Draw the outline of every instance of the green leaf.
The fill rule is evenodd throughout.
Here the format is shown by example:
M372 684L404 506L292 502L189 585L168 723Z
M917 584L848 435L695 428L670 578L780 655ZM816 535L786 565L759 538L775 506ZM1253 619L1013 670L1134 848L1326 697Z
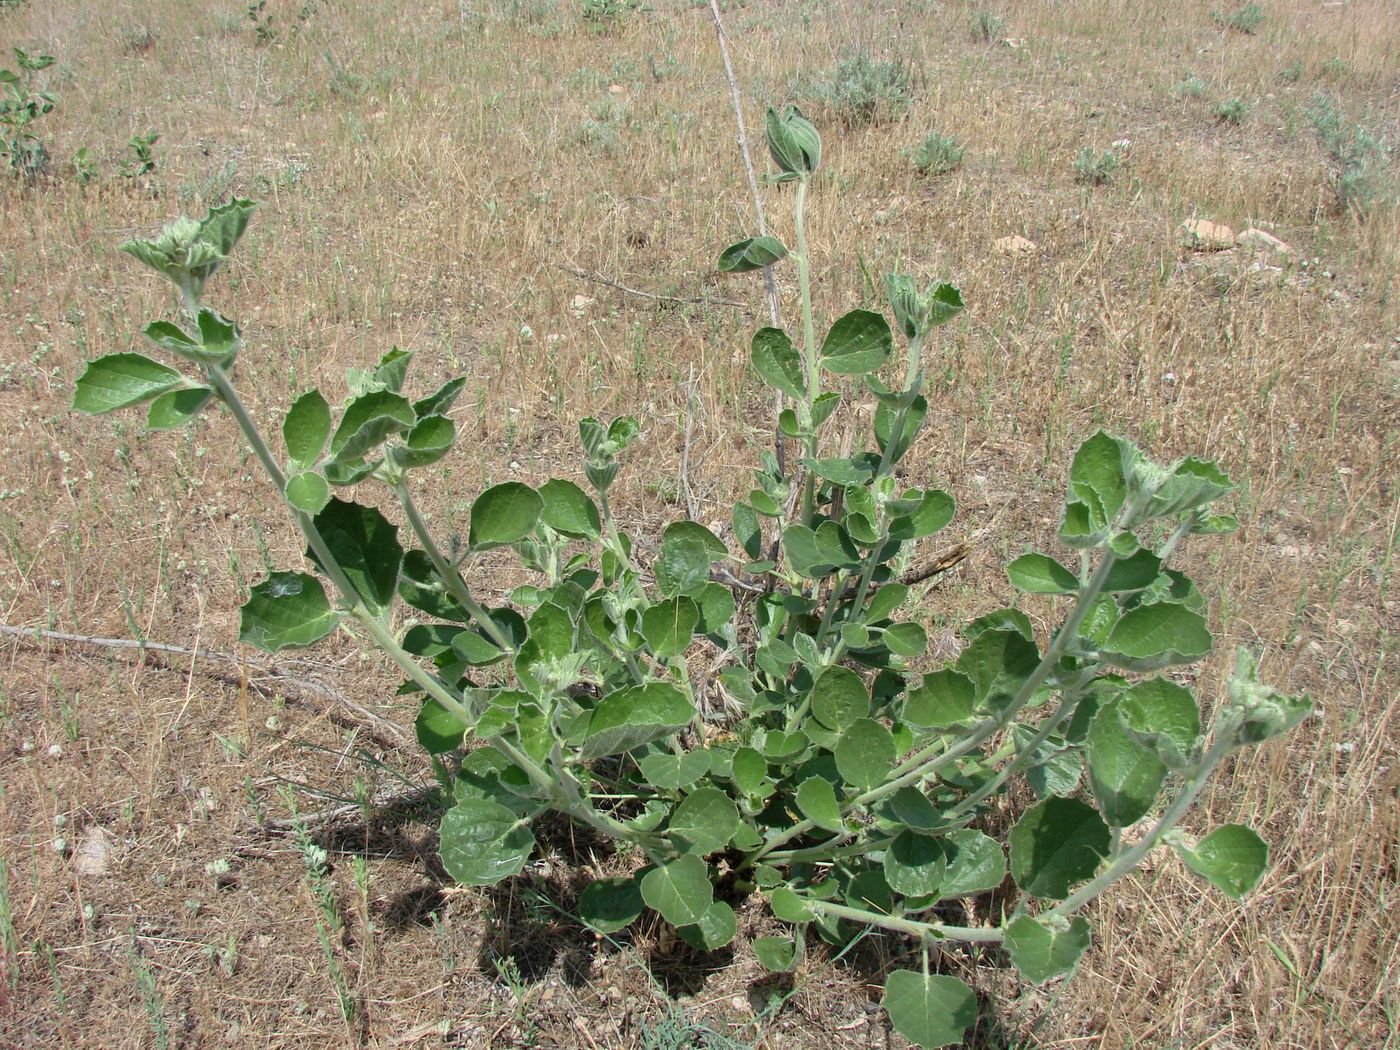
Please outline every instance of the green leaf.
M698 854L686 853L676 860L648 871L641 879L641 893L646 905L658 912L675 927L694 925L701 921L713 901L713 890L709 877L709 867Z
M214 247L221 256L227 257L244 234L253 212L258 206L248 199L235 198L224 205L209 209L200 224L198 239Z
M772 890L769 894L769 903L774 916L783 922L802 923L813 921L814 915L802 897L787 887L781 886Z
M469 532L469 544L473 550L482 551L514 543L524 538L534 529L543 509L544 502L540 494L525 484L518 482L506 482L489 488L478 496L471 509Z
M1130 735L1119 716L1120 701L1115 700L1102 706L1094 719L1088 737L1088 761L1094 795L1105 820L1112 827L1128 827L1148 813L1166 778L1167 768L1159 758Z
M1171 517L1204 507L1234 489L1234 484L1214 463L1196 458L1188 458L1176 464L1171 475L1155 492L1148 509L1150 516Z
M883 870L886 879L893 890L906 896L915 897L931 896L938 893L944 876L946 863L944 850L937 839L905 829L899 833L885 853Z
M420 745L432 755L439 755L453 751L461 745L467 729L459 718L435 699L428 697L423 703L415 720L415 734Z
M694 599L699 611L699 623L695 629L698 634L715 634L731 621L737 610L733 594L728 588L719 583L709 582L699 590Z
M1110 568L1103 590L1109 593L1118 593L1136 591L1148 587L1156 580L1161 568L1161 560L1152 551L1141 549L1129 558L1116 560Z
M704 787L686 796L672 813L667 832L671 840L682 852L706 855L724 848L738 829L740 817L734 802L721 790L711 787Z
M821 153L820 134L795 105L788 104L779 110L769 107L766 116L766 135L770 156L782 172L776 181L787 181L818 170Z
M698 749L678 755L666 752L645 755L638 760L639 767L647 782L663 790L675 790L687 787L699 781L712 768L712 754L708 750Z
M784 258L788 253L784 245L774 237L768 236L746 238L728 247L721 254L717 263L717 271L724 273L744 273L770 266Z
M464 796L443 816L439 830L439 853L445 869L456 882L480 886L494 885L521 872L536 844L528 822L497 802Z
M860 459L843 459L839 458L819 459L804 458L801 463L822 479L843 487L867 484L873 475L874 467Z
M689 724L696 713L692 703L683 691L669 684L655 682L620 690L606 696L593 711L585 740L580 750L581 758L592 759L623 752L679 731Z
M867 790L883 782L894 767L897 757L896 745L889 729L882 723L870 718L861 718L843 730L834 750L837 768L844 780L858 789Z
M330 434L331 424L330 408L319 390L313 389L299 396L284 418L282 430L290 461L297 467L306 469L320 458Z
M830 729L839 731L847 728L860 719L869 715L871 707L870 694L859 674L845 666L833 665L823 670L814 682L811 692L811 709L815 718Z
M1060 900L1068 897L1072 886L1093 876L1110 848L1111 832L1094 808L1079 800L1052 796L1028 810L1010 831L1010 869L1016 884L1033 896Z
M382 611L392 603L398 582L403 553L397 539L397 527L388 522L378 509L333 498L313 520L331 554L354 587L360 599L376 611ZM316 553L308 550L308 557L320 564Z
M747 796L757 796L762 789L769 770L768 762L760 752L751 747L742 747L735 751L731 763L731 779L737 789Z
M1168 665L1194 662L1209 653L1213 646L1213 639L1202 616L1175 602L1159 602L1130 609L1122 614L1102 647L1105 656L1110 662L1130 670L1154 670Z
M1055 978L1072 974L1090 943L1090 929L1085 917L1077 916L1071 920L1052 914L1041 917L1021 916L1011 922L1005 929L1005 946L1017 970L1032 983L1042 984Z
M791 937L764 936L756 938L750 943L757 959L764 968L775 973L788 973L794 968L797 958L797 942Z
M933 729L950 728L964 723L971 718L976 697L974 684L967 676L949 669L924 675L921 684L907 693L901 717L904 721L916 726Z
M209 308L203 308L198 312L197 321L200 333L200 346L191 356L206 362L218 364L228 362L238 350L240 341L240 333L235 323Z
M893 625L885 629L882 640L891 653L900 658L910 659L920 656L928 646L928 635L920 625L910 622L906 622Z
M698 606L689 597L678 597L661 602L646 609L642 616L641 628L642 634L657 659L667 661L683 655L689 644L699 620Z
M414 354L394 346L382 356L373 372L373 380L378 387L396 393L400 392Z
M286 499L294 508L305 513L315 515L325 508L331 499L330 488L324 477L312 470L291 476L287 481L285 493Z
M249 598L241 608L239 640L269 652L275 652L283 648L308 646L328 635L338 623L341 616L331 608L319 579L306 573L276 572L251 589Z
M401 468L410 469L429 465L442 459L449 451L455 438L455 424L447 416L431 415L419 419L405 437L403 444L391 449L393 461Z
M434 394L413 403L413 407L417 418L423 418L432 415L444 415L448 413L467 382L463 376L445 382Z
M1040 655L1035 645L1018 630L994 627L978 633L960 655L955 665L956 670L972 680L977 704L986 710L999 711L1008 704L1039 665Z
M1007 872L1006 857L997 841L974 829L954 829L945 833L939 840L944 853L944 872L938 892L944 899L968 896L997 888L1004 880Z
M918 508L910 514L901 516L892 521L890 527L891 539L915 539L927 537L935 534L947 526L955 515L956 505L952 496L940 489L929 489L923 492Z
M962 1042L966 1029L977 1022L977 1001L974 992L958 978L946 975L920 973L907 970L897 970L890 973L886 980L883 1005L895 1030L920 1047L934 1048Z
M697 543L703 547L710 558L716 560L726 558L729 552L725 544L706 527L695 521L683 520L670 523L663 531L662 540L663 549L669 545Z
M1070 468L1070 487L1074 500L1084 505L1087 511L1089 528L1095 532L1101 532L1111 527L1127 495L1127 474L1130 466L1138 457L1137 450L1127 443L1100 431L1079 446Z
M540 517L544 523L564 536L585 539L597 539L601 533L601 521L598 509L591 498L575 483L561 479L550 479L537 491L543 502Z
M1123 692L1119 702L1119 716L1125 731L1141 745L1154 753L1171 768L1183 769L1192 761L1200 741L1201 723L1199 706L1191 690L1163 678L1153 678L1138 683Z
M828 780L821 776L810 776L799 784L795 797L797 806L804 817L820 827L835 833L844 832L844 825L833 786Z
M1252 830L1242 825L1228 824L1211 831L1193 850L1178 844L1176 848L1189 868L1234 899L1239 899L1256 886L1267 867L1269 850L1268 845Z
M743 502L736 502L731 517L732 524L735 536L747 556L751 559L759 559L763 553L763 540L761 524L757 513L752 506Z
M330 458L336 463L349 465L357 461L384 441L388 436L410 428L416 423L416 416L410 403L400 395L386 391L375 391L354 399L347 406L329 444Z
M714 951L730 943L737 933L737 919L732 907L725 901L715 899L697 924L677 927L677 933L691 946L702 951Z
M1031 553L1019 557L1008 566L1007 573L1012 585L1022 592L1040 594L1069 594L1078 592L1079 581L1075 574L1047 555L1036 553Z
M578 904L578 916L591 928L604 935L612 934L628 926L640 916L644 907L644 901L636 879L632 878L612 877L595 880L586 887L580 896Z
M853 310L837 320L830 329L820 349L821 362L828 371L842 375L861 375L881 367L893 349L893 335L885 318L877 313L865 310Z
M202 386L198 387L172 390L160 395L149 405L147 427L152 430L167 430L179 428L191 422L216 394L212 388Z
M138 353L118 353L101 357L89 363L76 383L72 407L76 411L92 414L101 414L144 402L185 383L184 377L177 371Z
M935 830L943 825L943 819L930 800L919 790L913 787L904 787L895 792L890 798L889 803L890 812L895 819L916 830Z

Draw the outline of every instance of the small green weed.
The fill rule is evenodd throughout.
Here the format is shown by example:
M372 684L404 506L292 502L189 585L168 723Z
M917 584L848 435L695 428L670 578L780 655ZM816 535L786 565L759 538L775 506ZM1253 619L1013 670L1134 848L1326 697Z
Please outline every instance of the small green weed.
M157 166L153 153L153 146L161 137L156 131L150 131L146 135L134 134L128 141L128 149L132 155L129 159L124 159L119 166L119 175L129 179L135 179L154 172Z
M897 120L907 112L914 96L914 75L908 64L897 60L882 61L873 59L868 52L862 51L842 60L829 70L811 79L800 92L830 116L848 126L858 126Z
M1347 119L1329 96L1319 93L1308 110L1307 115L1330 161L1330 180L1341 209L1362 215L1380 204L1396 199L1397 187L1392 165L1392 148L1384 137L1375 134L1361 124Z
M1183 98L1199 98L1205 95L1208 89L1207 83L1199 76L1192 74L1183 79L1176 87L1176 94Z
M1121 161L1117 153L1110 149L1099 151L1088 145L1081 148L1072 165L1076 181L1088 185L1105 185L1111 183L1121 167Z
M134 936L129 949L129 961L137 982L138 990L152 1035L156 1050L166 1050L171 1044L165 1013L165 1003L154 974L141 953Z
M1233 97L1220 103L1215 110L1215 116L1219 122L1234 125L1241 125L1251 112L1251 106L1239 97Z
M1212 16L1216 23L1225 29L1247 35L1253 35L1263 22L1265 17L1262 8L1257 3L1249 3L1230 13L1217 12Z
M580 10L580 15L584 22L595 28L613 28L634 15L647 9L641 0L583 0Z
M1005 18L985 9L978 9L973 16L971 24L971 32L974 42L989 44L1004 38L1005 24Z
M32 56L20 47L12 47L18 72L5 68L0 70L0 154L11 174L33 178L43 173L48 167L50 155L46 146L33 129L35 122L55 108L56 98L50 92L36 90L35 83L38 74L55 63L54 57L49 55Z
M958 168L962 162L966 152L965 148L954 136L932 131L909 154L912 163L918 174L928 176L946 174Z

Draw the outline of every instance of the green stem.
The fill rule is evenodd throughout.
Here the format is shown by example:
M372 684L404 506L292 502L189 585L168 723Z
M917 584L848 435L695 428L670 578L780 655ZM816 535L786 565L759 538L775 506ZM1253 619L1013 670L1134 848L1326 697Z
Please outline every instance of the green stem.
M1095 878L1052 909L1053 913L1068 916L1109 888L1112 884L1135 869L1142 860L1176 824L1200 793L1213 770L1232 749L1232 733L1227 730L1220 732L1215 742L1202 758L1195 772L1182 792L1171 804L1157 823L1141 840L1128 850L1117 855L1109 866Z
M970 942L999 943L1005 938L1001 928L985 927L959 927L880 914L803 897L803 903L809 910L867 925L873 925L925 939L943 939Z
M805 205L809 178L804 174L798 179L795 202L795 220L796 256L801 307L803 349L806 377L806 399L802 407L802 424L808 431L806 454L810 458L817 458L818 436L812 422L814 404L820 392L820 374L817 348L815 339L810 277L810 265L805 224ZM810 527L815 517L815 476L809 469L803 481L803 524Z
M479 623L494 643L505 652L515 652L515 645L508 635L497 625L485 608L474 599L460 573L450 565L435 542L411 495L406 478L394 487L410 525L437 572L453 596L463 607L473 619Z

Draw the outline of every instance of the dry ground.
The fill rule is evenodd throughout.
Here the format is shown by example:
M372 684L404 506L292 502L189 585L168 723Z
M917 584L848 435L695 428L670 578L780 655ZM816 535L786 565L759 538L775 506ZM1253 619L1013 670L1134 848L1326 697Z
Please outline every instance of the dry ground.
M445 886L424 815L404 806L363 823L354 804L429 781L386 672L342 639L273 674L235 644L240 597L268 564L295 565L298 546L226 419L152 437L132 417L74 418L66 407L85 358L134 347L139 325L168 309L161 287L115 248L124 237L237 194L264 201L232 271L212 297L248 329L240 377L265 422L312 381L329 385L396 343L417 350L420 383L464 371L472 382L457 415L466 435L426 504L446 524L488 480L574 474L573 421L586 414L637 413L647 441L624 475L624 515L642 533L677 514L687 383L695 389L690 472L706 519L717 518L766 439L766 398L743 364L748 331L766 320L758 280L713 276L715 254L754 226L708 8L672 0L599 30L553 0L268 1L274 39L264 47L234 0L33 0L0 8L0 42L52 53L51 180L0 183L0 621L86 635L149 639L237 655L132 659L127 651L6 637L0 650L0 839L10 878L0 901L0 1046L900 1046L870 1004L901 944L874 939L839 961L815 952L793 982L766 982L741 941L763 927L751 909L732 957L689 957L644 928L613 945L585 934L566 914L576 889L566 833L532 874L499 893ZM1400 141L1400 21L1390 0L1266 2L1254 35L1224 30L1204 0L993 3L1013 43L974 41L971 4L752 2L725 6L750 125L808 69L824 69L853 48L908 62L918 84L904 120L849 129L821 111L828 174L812 197L818 308L827 317L875 301L872 280L893 264L958 281L970 307L939 347L934 421L913 461L956 493L975 555L925 610L939 627L1008 599L1004 559L1051 538L1068 451L1099 424L1134 437L1160 457L1205 453L1242 481L1239 535L1190 547L1185 559L1211 597L1220 648L1201 687L1212 700L1236 644L1261 646L1269 678L1316 698L1317 717L1221 776L1193 821L1249 820L1274 843L1272 871L1244 905L1210 893L1165 859L1096 905L1097 942L1076 980L1048 994L1021 987L994 957L955 961L986 997L976 1047L1396 1047L1400 1016L1396 541L1400 379L1400 227L1393 204L1360 218L1339 211L1306 111L1319 90L1391 142ZM1174 229L1191 216L1268 228L1300 252L1280 273L1181 252ZM344 927L324 953L301 849L285 821L344 801L350 814L315 828ZM919 180L902 152L937 128L968 144L961 170ZM1077 184L1070 166L1079 149L1127 139L1123 168L1107 187ZM157 173L131 182L113 173L129 134L158 130ZM84 187L70 161L86 145L104 173ZM649 293L700 302L656 301L577 275L570 266ZM1215 106L1237 96L1250 108L1240 125L1216 119ZM1023 258L990 250L1008 233L1036 242ZM357 1005L353 1024L341 1021L335 974ZM786 195L767 192L773 223L787 231ZM105 874L87 869L94 841L107 848ZM481 565L487 590L514 582Z

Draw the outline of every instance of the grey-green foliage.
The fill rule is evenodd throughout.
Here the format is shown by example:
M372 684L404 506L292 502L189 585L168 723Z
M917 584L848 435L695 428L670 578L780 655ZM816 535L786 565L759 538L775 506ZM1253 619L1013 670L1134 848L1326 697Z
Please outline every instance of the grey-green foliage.
M1393 149L1388 141L1362 124L1346 117L1332 98L1319 92L1306 113L1329 160L1329 177L1341 209L1363 215L1376 206L1394 201L1397 196L1397 181L1393 166Z
M1243 34L1253 35L1265 19L1264 12L1258 3L1249 3L1229 13L1217 12L1212 16L1217 24L1226 29Z
M1232 97L1218 104L1215 110L1215 116L1220 122L1235 125L1242 124L1251 111L1251 106L1240 97Z
M43 173L49 165L50 153L35 128L36 122L55 108L56 98L50 92L36 89L37 75L55 63L51 55L32 55L18 47L12 47L17 69L0 68L0 153L10 174L33 178Z
M1006 19L985 8L980 8L974 12L971 23L971 33L974 41L989 44L1003 39Z
M1058 626L1047 635L1014 605L972 619L955 660L931 660L912 585L899 570L955 518L953 498L929 481L915 442L933 418L927 396L940 330L964 309L956 286L891 273L884 284L890 314L853 309L816 337L804 206L821 162L821 136L795 108L768 113L769 156L792 189L794 244L752 236L721 253L730 273L793 266L803 312L799 331L763 328L752 337L754 374L784 397L777 423L791 453L786 470L766 451L731 514L728 540L688 519L666 525L646 556L611 511L610 494L641 429L630 417L579 422L579 458L542 486L511 480L480 492L450 544L439 539L416 505L409 480L449 453L456 433L450 413L465 379L407 393L411 353L393 348L371 367L351 369L341 405L309 389L286 411L276 452L230 381L242 344L238 325L202 304L203 285L228 259L254 207L242 200L123 247L179 289L184 319L147 324L146 337L181 367L126 352L93 360L76 384L75 407L93 413L147 403L153 427L186 424L210 403L229 410L307 542L307 560L256 585L242 611L241 638L266 650L309 645L341 627L359 634L406 675L399 694L420 704L415 728L452 803L439 828L442 864L460 883L492 886L521 872L536 851L535 822L551 812L636 852L638 870L591 883L576 904L584 922L615 935L651 910L697 950L721 949L737 936L736 902L756 896L787 930L754 941L761 965L791 971L811 936L842 946L877 928L923 945L924 966L890 973L884 998L893 1027L924 1047L956 1043L977 1019L977 997L959 978L930 971L930 945L1005 942L1012 963L1034 983L1071 975L1093 936L1081 909L1161 847L1232 898L1248 893L1263 874L1268 848L1251 829L1227 824L1197 838L1178 826L1212 772L1230 753L1288 731L1310 707L1263 684L1245 652L1210 723L1190 690L1163 672L1198 663L1213 650L1204 597L1172 561L1182 543L1233 532L1238 523L1212 509L1234 486L1213 464L1193 458L1158 464L1132 443L1099 431L1074 453L1058 533L1065 560L1033 551L1009 564L1008 580ZM529 578L500 605L484 605L461 567L486 550L512 551ZM840 400L874 399L870 431L853 452L837 453L827 427ZM950 925L942 904L1000 888L1005 895L984 925Z
M876 60L866 51L859 51L839 61L830 69L807 80L798 92L827 116L848 126L856 126L892 121L903 117L912 103L915 92L913 71L908 63L897 60Z
M1086 145L1081 148L1074 161L1072 167L1076 181L1089 185L1104 185L1111 183L1121 167L1121 161L1117 153L1110 149L1100 151Z
M930 132L910 153L910 159L916 171L921 175L939 175L949 173L961 165L966 152L965 148L954 136L937 132Z

